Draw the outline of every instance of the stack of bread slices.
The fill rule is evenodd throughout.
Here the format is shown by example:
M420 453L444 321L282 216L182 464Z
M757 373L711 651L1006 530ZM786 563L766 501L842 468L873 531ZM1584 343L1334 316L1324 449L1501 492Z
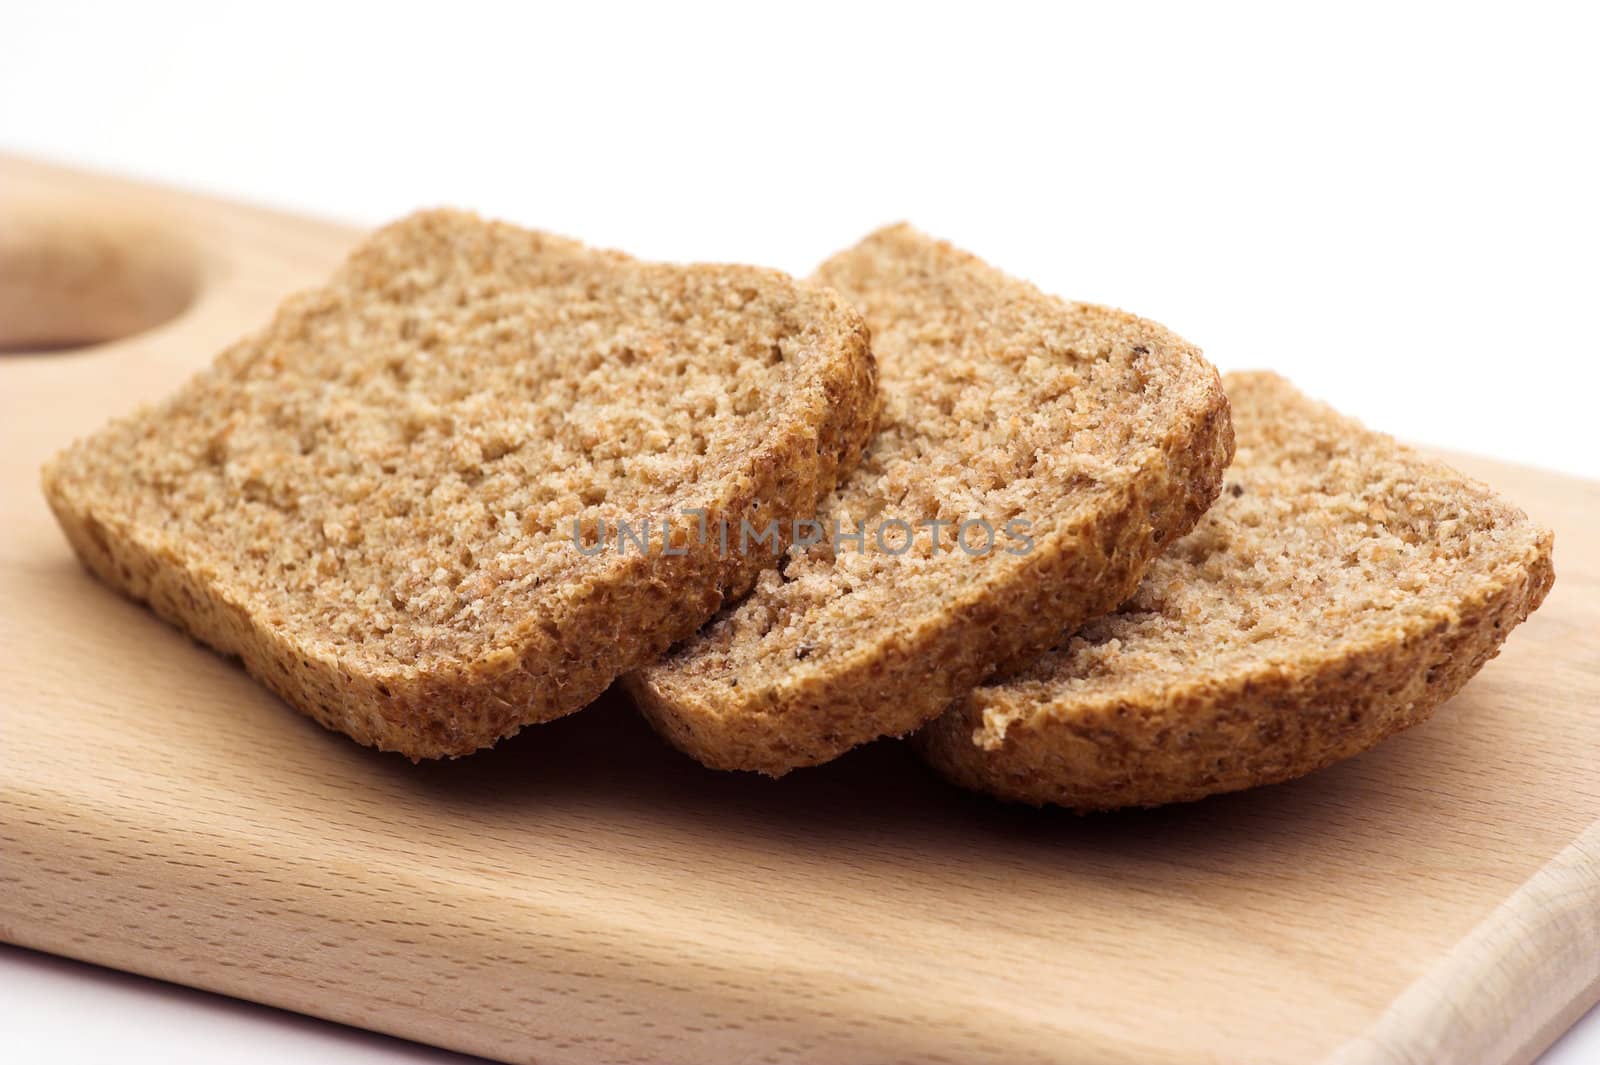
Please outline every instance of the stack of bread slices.
M929 764L955 783L1004 798L1087 810L1173 802L1291 778L1352 755L1421 720L1471 678L1552 584L1551 535L1485 487L1333 412L1267 372L1219 376L1195 347L1155 323L1102 307L1063 301L905 225L886 228L823 264L808 282L754 267L653 264L458 212L431 210L380 229L321 288L291 297L264 328L233 345L175 395L72 445L45 468L44 491L71 545L96 576L222 652L303 712L361 742L419 759L465 755L583 706L620 681L661 736L708 767L782 775L883 737L909 737Z

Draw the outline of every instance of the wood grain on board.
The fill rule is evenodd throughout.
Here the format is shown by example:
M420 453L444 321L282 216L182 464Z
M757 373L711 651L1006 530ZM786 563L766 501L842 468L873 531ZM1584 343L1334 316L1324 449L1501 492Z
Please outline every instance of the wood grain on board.
M495 1058L518 1061L1165 1061L1528 1062L1600 993L1600 484L1476 459L1457 459L1556 530L1557 584L1548 601L1467 689L1425 725L1362 757L1299 782L1165 810L1085 818L1006 807L946 788L891 742L776 782L706 771L660 744L619 696L461 762L415 766L318 729L218 657L93 582L75 562L38 493L38 467L51 451L137 403L163 396L231 339L262 322L284 293L323 278L356 237L342 227L11 159L0 172L0 374L0 939Z

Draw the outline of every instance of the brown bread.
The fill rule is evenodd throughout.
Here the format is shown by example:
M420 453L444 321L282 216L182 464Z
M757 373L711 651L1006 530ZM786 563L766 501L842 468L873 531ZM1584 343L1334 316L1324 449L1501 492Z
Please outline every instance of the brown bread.
M1064 645L1009 676L984 684L920 734L916 741L931 764L963 786L1013 800L1088 810L1169 803L1290 779L1366 750L1390 734L1423 721L1495 655L1509 631L1539 605L1553 582L1551 535L1485 487L1307 398L1274 374L1246 373L1226 377L1239 447L1222 496L1197 527L1151 567L1135 597L1116 613L1089 623Z
M464 754L587 704L618 674L647 662L710 618L727 596L743 593L771 556L725 554L706 538L690 538L675 555L659 551L661 523L695 507L713 521L804 516L857 460L876 418L874 370L861 317L833 295L756 267L653 265L461 213L435 210L407 218L374 234L324 287L289 298L266 329L235 344L173 397L75 444L45 468L44 491L72 545L96 575L217 649L240 657L249 671L302 711L362 742L417 758ZM658 531L653 551L579 551L573 521L594 542L603 527L650 519Z
M647 717L672 742L709 766L777 774L828 760L872 738L910 733L1005 662L1033 654L1131 594L1150 559L1189 528L1215 497L1233 445L1226 404L1216 373L1192 347L1160 326L1118 311L1057 300L943 243L899 225L882 231L823 265L815 277L861 308L871 328L886 401L882 425L859 469L823 502L819 516L827 542L793 552L781 570L764 573L754 593L665 659L629 677L629 687ZM973 555L952 542L963 520L985 520L996 534L993 550ZM1002 535L1011 519L1025 520L1028 543ZM861 547L834 536L835 526L846 535L864 524L868 541ZM980 550L990 542L975 525L966 544ZM935 549L929 520L950 521ZM908 550L901 532L897 520L917 530Z

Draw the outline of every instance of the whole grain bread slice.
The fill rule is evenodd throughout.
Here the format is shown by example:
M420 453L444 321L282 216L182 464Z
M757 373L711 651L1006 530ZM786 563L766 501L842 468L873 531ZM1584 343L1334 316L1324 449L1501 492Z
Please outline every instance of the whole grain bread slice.
M300 710L362 742L418 758L464 754L587 704L621 673L649 661L711 617L727 597L744 593L769 557L724 553L709 539L662 533L686 509L712 520L804 516L857 460L877 417L875 370L861 317L837 297L763 268L650 264L458 212L432 210L392 224L367 240L324 287L289 298L266 328L232 346L174 396L74 444L44 469L44 492L73 547L95 574L216 649L239 656L249 671ZM631 523L633 545L612 538L619 520Z
M823 265L814 277L862 308L872 331L886 405L880 428L859 468L824 502L818 516L822 543L792 549L781 570L763 573L751 595L664 659L627 678L644 714L671 742L709 766L777 774L823 762L875 737L910 733L1002 664L1041 651L1067 630L1125 600L1162 546L1186 531L1215 497L1233 446L1227 407L1216 373L1191 346L1159 326L1118 311L1054 299L954 248L901 225L882 230Z
M1195 528L1151 567L1135 596L1116 613L1090 622L1065 644L1013 674L981 686L918 735L916 742L931 765L958 784L1008 799L1088 810L1178 802L1296 777L1364 751L1393 733L1423 721L1497 653L1508 632L1540 604L1553 582L1552 536L1489 489L1307 398L1275 374L1243 373L1226 377L1239 447L1222 497Z

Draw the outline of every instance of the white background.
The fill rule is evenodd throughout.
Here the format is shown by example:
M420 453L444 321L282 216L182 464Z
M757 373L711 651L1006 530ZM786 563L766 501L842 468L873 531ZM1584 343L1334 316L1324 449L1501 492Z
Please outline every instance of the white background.
M1271 367L1371 424L1409 438L1600 476L1593 398L1600 245L1600 35L1583 6L1099 5L1047 9L735 5L690 15L668 3L635 9L438 6L419 16L404 6L38 3L0 13L0 149L123 172L336 218L375 223L427 204L452 203L655 258L759 261L801 273L879 224L905 218L1055 292L1134 309L1197 342L1221 368ZM24 1060L278 1061L445 1057L245 1006L12 952L0 954L0 1039L30 1041ZM1592 1019L1551 1061L1600 1060L1600 1020Z

